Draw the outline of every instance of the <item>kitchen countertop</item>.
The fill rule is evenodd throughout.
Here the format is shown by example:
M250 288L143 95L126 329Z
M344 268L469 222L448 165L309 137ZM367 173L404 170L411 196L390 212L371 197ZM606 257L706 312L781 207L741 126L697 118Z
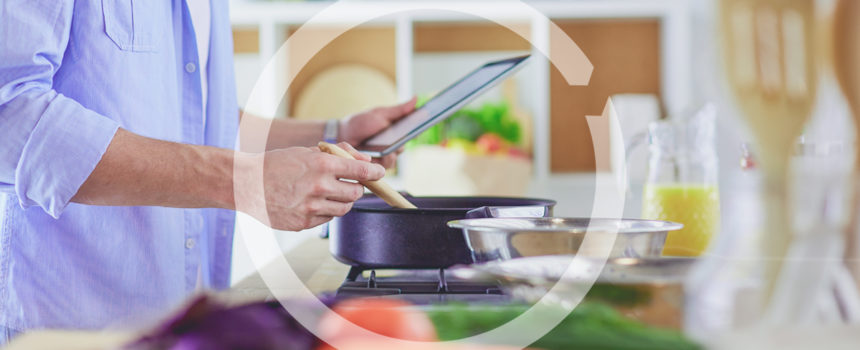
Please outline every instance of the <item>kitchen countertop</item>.
M275 284L276 293L272 293L260 274L286 275L284 268L292 268L309 290L315 294L335 290L344 280L349 267L335 260L328 251L328 240L312 237L303 241L283 254L290 266L288 267L275 263L266 264L261 273L255 273L241 280L223 294L228 301L238 303L271 299L274 294L280 292ZM818 325L814 326L773 329L769 330L759 329L742 330L732 333L725 333L706 342L704 348L715 349L753 348L770 349L804 349L817 344L826 344L832 348L854 349L860 341L856 326L842 325ZM281 281L273 281L277 284Z
M264 281L261 275L286 276L289 272L284 268L291 268L303 283L312 293L317 294L335 290L344 280L349 267L335 260L328 251L328 240L312 237L308 237L283 254L289 266L277 263L276 259L264 266L260 272L256 272L240 280L230 289L219 294L226 302L238 304L270 299L297 286L282 285L288 281L282 280ZM706 343L706 348L721 349L732 349L742 345L745 349L751 346L760 348L801 349L817 344L827 343L829 347L853 349L860 340L856 326L836 325L820 325L801 328L782 328L774 330L743 330L736 333L726 333ZM78 332L43 330L26 334L13 343L10 349L53 349L62 344L65 349L102 349L113 348L134 338L134 333L124 332Z

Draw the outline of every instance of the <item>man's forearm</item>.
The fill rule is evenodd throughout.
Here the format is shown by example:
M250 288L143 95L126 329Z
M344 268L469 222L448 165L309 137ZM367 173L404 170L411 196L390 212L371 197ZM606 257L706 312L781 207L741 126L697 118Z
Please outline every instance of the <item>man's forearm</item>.
M144 137L119 128L100 162L72 199L73 202L96 205L119 206L131 205L142 206L158 206L196 208L202 207L233 208L233 173L234 151L212 147L191 145L162 141Z
M267 142L266 149L269 150L299 146L308 147L314 146L322 139L325 126L325 122L316 120L302 120L278 118L270 119L257 116L249 113L239 112L241 116L243 135L247 134L250 137L263 134L262 131L270 122L269 129L269 136Z
M316 120L307 121L303 120L287 119L275 119L271 126L269 139L267 145L268 150L274 149L301 146L307 147L316 146L323 136L325 126L325 122Z

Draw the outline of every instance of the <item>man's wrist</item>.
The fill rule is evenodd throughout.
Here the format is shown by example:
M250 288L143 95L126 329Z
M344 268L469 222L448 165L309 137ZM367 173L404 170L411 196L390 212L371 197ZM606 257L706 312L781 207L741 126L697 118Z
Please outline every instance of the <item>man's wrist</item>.
M340 126L340 121L337 119L331 119L326 122L324 128L323 137L323 141L333 144L339 142Z
M264 160L269 153L253 153L235 152L233 156L233 166L229 192L230 206L226 209L230 209L257 217L265 217L267 212L267 208L264 178L264 173L265 169Z
M243 167L247 162L243 160L247 158L246 153L233 151L228 149L222 149L211 147L204 147L201 158L202 164L206 164L204 170L198 172L197 176L192 176L192 181L197 184L199 196L209 203L205 206L229 209L235 209L235 194L234 183L241 175L245 171Z

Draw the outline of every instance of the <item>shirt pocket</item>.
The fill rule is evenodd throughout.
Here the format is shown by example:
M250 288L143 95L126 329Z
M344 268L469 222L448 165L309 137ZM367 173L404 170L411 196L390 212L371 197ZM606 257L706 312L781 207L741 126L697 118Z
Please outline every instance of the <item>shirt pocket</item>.
M156 52L158 36L156 32L158 25L154 7L158 1L134 0L102 0L102 7L105 25L105 33L121 50L137 52Z

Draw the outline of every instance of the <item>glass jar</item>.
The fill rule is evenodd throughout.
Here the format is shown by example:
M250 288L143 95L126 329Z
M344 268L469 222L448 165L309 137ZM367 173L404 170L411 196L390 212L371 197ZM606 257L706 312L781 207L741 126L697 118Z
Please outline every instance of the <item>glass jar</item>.
M699 256L706 250L719 229L720 216L718 182L718 163L714 141L714 131L715 112L713 106L708 105L688 117L675 120L663 120L652 123L649 128L649 157L648 176L643 191L643 201L642 218L647 219L664 220L683 223L683 229L669 233L663 251L663 256Z

